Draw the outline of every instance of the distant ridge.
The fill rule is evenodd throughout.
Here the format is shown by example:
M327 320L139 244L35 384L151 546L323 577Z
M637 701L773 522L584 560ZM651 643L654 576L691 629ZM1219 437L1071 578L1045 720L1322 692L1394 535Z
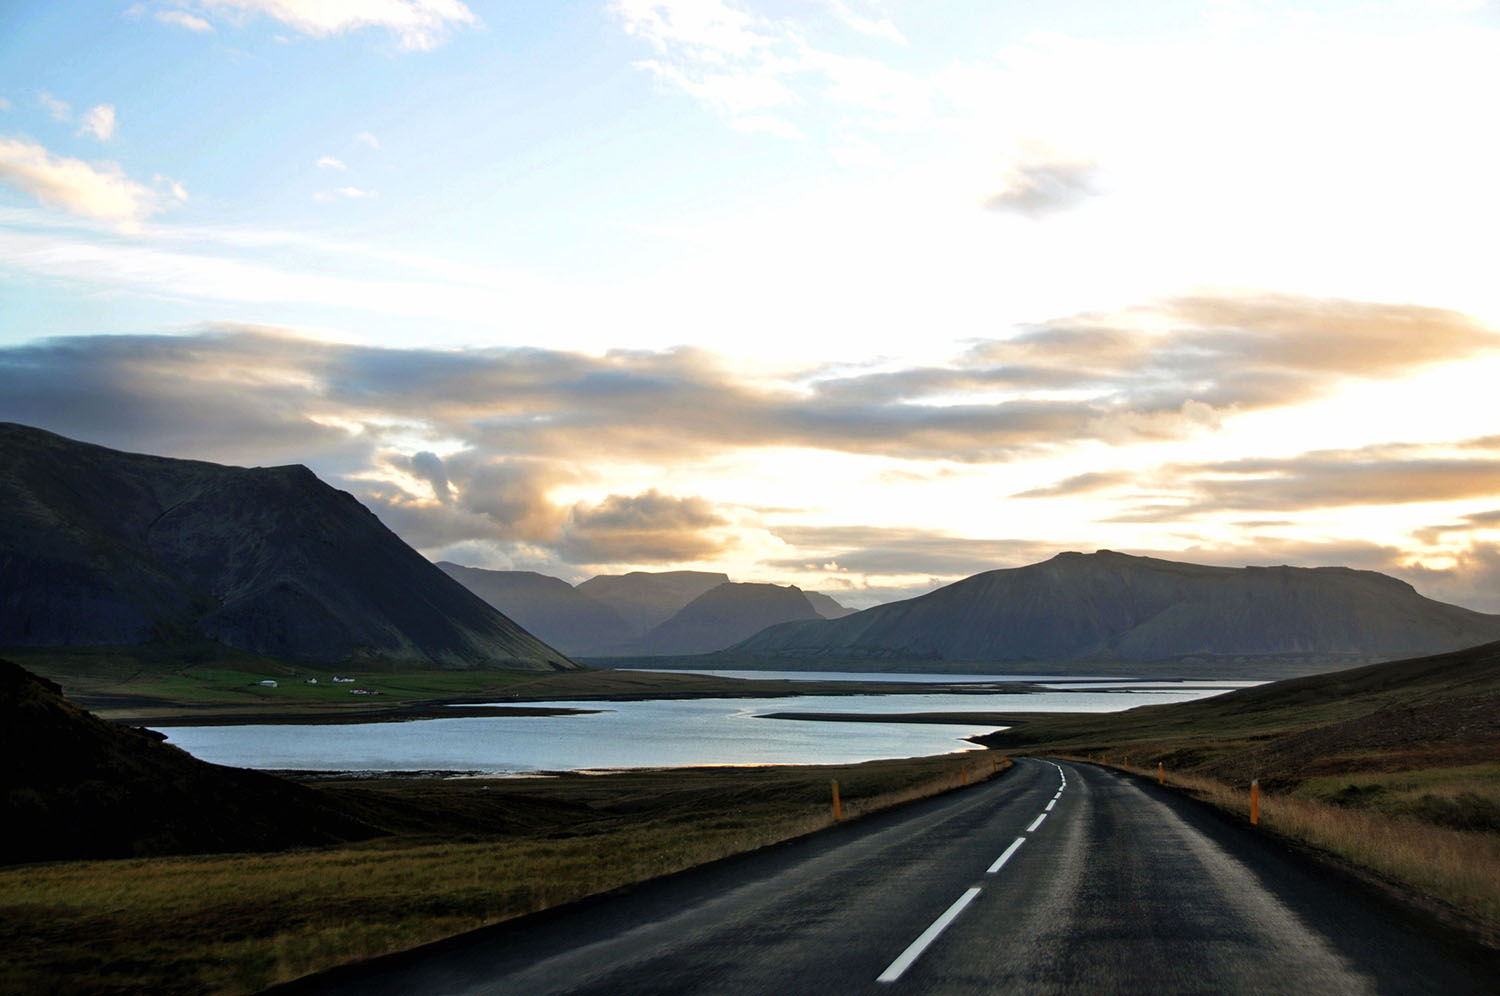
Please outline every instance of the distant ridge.
M600 575L577 585L577 591L613 609L630 627L632 637L644 634L680 611L691 601L714 587L730 581L726 574L694 571L672 571L668 572L632 572L622 575Z
M332 489L302 466L248 469L115 451L13 423L0 426L0 647L179 645L205 640L267 656L332 662L377 661L416 667L469 668L487 665L549 670L577 665L512 622L412 550L348 493Z
M813 591L803 591L818 615L826 619L836 619L852 614L858 610L843 605L827 594Z
M547 643L570 655L585 655L628 640L636 632L614 609L593 599L561 579L529 571L499 571L464 566L444 561L436 565L495 608Z
M1197 656L1345 654L1351 663L1444 652L1500 639L1500 618L1424 598L1406 583L1379 573L1338 567L1213 567L1100 551L1094 554L1064 553L1040 564L982 573L913 599L877 606L840 619L793 622L773 626L730 648L733 655L782 659L977 661L1173 660Z
M643 572L599 576L574 587L558 578L529 571L498 571L441 562L436 566L543 640L573 656L675 656L720 650L774 623L800 619L839 618L854 612L826 594L773 585L729 583L726 575L707 572ZM653 619L661 620L652 626L643 625ZM589 591L614 605L590 596Z
M779 586L771 584L725 582L700 595L672 617L614 652L624 656L676 656L706 653L722 649L773 624L795 620L822 619L804 593L795 586Z

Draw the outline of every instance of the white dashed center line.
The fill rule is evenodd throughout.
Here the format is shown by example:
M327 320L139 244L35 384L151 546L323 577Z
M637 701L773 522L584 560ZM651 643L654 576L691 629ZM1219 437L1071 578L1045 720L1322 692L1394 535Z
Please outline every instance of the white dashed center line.
M1026 841L1026 837L1017 837L1013 843L1004 851L988 869L986 874L993 874L999 871L1003 866L1016 852Z
M883 972L878 976L876 981L887 983L896 981L925 950L949 925L982 891L977 887L969 889L936 920Z
M888 983L896 981L907 970L956 918L981 892L980 887L971 887L940 916L877 977L877 982ZM1059 765L1054 764L1058 769L1061 779L1060 787L1041 813L1023 833L1032 833L1039 828L1062 795L1067 783L1065 774ZM987 874L995 874L1012 858L1027 840L1026 836L1018 836L987 870Z

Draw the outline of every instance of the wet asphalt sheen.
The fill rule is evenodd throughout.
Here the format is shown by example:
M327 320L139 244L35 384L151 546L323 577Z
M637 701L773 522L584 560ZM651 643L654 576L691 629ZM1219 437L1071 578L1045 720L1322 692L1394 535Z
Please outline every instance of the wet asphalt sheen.
M1381 897L1240 825L1144 781L1087 765L1020 758L1014 769L996 780L618 894L278 988L277 994L598 994L815 994L1268 993L1500 993L1500 961L1385 902Z

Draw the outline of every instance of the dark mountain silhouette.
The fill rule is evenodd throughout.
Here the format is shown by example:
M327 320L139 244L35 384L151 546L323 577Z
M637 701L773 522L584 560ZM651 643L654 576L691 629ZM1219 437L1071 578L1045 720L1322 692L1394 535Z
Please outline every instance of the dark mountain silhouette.
M671 656L706 653L722 649L774 624L797 620L817 620L821 618L803 592L794 586L783 587L771 584L725 582L700 595L672 617L641 637L619 649L622 654L645 656Z
M513 623L408 547L352 496L323 484L304 466L247 469L115 451L14 424L0 425L0 647L169 645L203 640L276 657L334 662L369 660L416 666L554 668L576 665Z
M821 592L803 591L806 596L819 616L826 619L836 619L852 614L858 610L843 605L830 596Z
M578 585L577 591L613 609L632 629L632 637L643 634L665 621L703 593L730 580L726 574L692 571L634 572L623 575L599 575Z
M603 647L621 643L633 636L634 631L615 610L591 598L561 579L529 571L496 571L440 562L437 566L495 608L547 643L570 655L586 655Z
M1094 554L1063 553L1041 564L983 573L913 599L881 605L840 619L788 623L772 627L731 648L734 653L767 657L976 661L1166 660L1203 655L1284 655L1337 654L1368 660L1444 652L1500 638L1500 618L1423 598L1409 584L1378 573L1344 568L1210 567L1101 551Z
M55 859L110 858L164 854L270 850L367 838L380 833L308 789L266 774L207 764L164 742L159 734L102 721L64 699L58 686L0 659L0 750L9 761L0 770L0 820L5 827L0 863Z

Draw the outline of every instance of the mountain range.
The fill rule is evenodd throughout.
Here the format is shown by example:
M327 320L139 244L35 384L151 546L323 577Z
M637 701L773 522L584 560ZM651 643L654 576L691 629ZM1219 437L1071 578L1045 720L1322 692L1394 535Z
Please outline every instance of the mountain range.
M596 576L574 587L560 579L528 571L497 571L441 562L437 566L531 632L570 655L589 657L644 657L689 655L721 650L776 623L805 619L838 618L853 612L825 594L769 584L730 582L726 574L694 571L648 572Z
M382 663L416 667L565 669L577 666L453 580L399 539L353 497L324 484L306 467L243 468L115 451L13 423L0 426L0 647L177 646L204 641L268 656L310 661Z
M1342 655L1354 662L1443 652L1500 639L1500 617L1426 599L1404 582L1379 573L1339 567L1214 567L1101 551L1091 554L1071 552L1025 567L984 572L913 599L884 604L839 619L789 622L770 627L730 648L729 654L789 661L813 659L943 661L1165 661L1192 657Z

